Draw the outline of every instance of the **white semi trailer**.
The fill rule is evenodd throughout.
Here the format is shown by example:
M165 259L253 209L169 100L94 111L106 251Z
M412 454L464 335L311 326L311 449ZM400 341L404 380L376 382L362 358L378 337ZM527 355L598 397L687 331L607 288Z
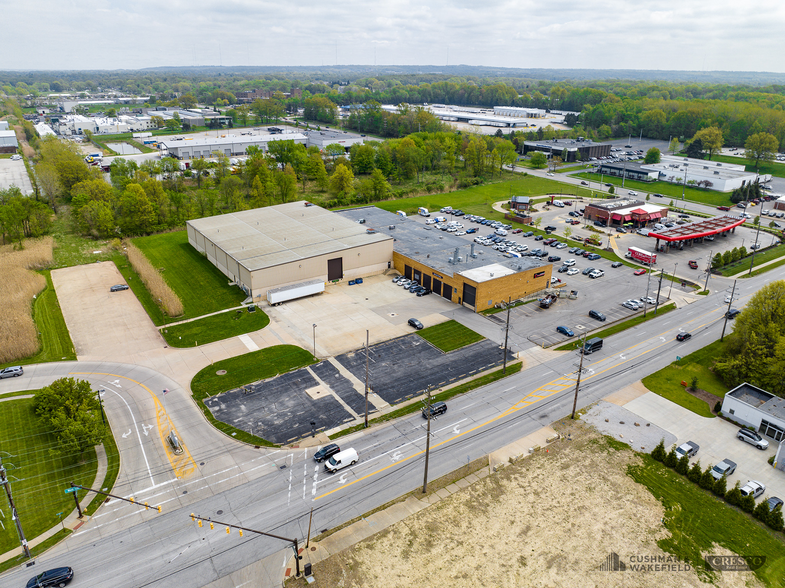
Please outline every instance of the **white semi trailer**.
M307 296L323 293L325 288L325 283L321 280L313 280L305 282L267 290L267 299L270 305L275 305Z

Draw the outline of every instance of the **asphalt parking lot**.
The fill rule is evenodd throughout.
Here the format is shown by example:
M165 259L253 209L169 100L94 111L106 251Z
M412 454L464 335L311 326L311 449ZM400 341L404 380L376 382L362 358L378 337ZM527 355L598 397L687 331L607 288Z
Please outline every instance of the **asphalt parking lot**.
M286 444L308 436L312 433L311 422L315 423L313 429L318 432L329 430L363 415L365 411L364 387L366 358L364 350L358 350L321 363L209 398L205 403L217 419L277 444ZM417 335L411 334L369 347L369 389L385 402L395 404L421 394L430 384L434 389L503 364L503 355L497 344L486 339L445 354ZM350 378L343 374L335 362L350 373ZM369 415L377 408L369 402ZM507 360L514 361L514 356L510 353Z
M23 160L13 160L4 158L0 158L0 190L6 190L13 186L19 187L23 195L29 195L33 193L33 189Z

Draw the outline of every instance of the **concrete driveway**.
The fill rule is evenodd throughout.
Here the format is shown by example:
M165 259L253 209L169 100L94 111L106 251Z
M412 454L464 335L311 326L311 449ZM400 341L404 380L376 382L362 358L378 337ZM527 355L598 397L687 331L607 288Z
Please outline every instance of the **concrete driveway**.
M52 278L69 332L79 359L92 358L110 358L116 360L155 349L159 350L166 344L132 291L128 290L111 293L110 286L117 284L124 284L125 280L113 262L105 262L52 270Z
M727 457L738 464L737 471L727 479L729 489L738 481L743 485L751 478L764 483L766 487L765 497L776 496L785 497L785 473L776 470L766 462L776 451L776 443L769 438L769 449L762 451L735 438L739 427L720 418L704 418L654 393L649 392L625 404L623 407L646 420L675 435L678 445L690 440L701 446L697 456L703 467L710 464L715 465Z
M32 185L23 161L7 159L0 159L0 190L5 190L13 186L19 187L23 195L29 195L33 193Z

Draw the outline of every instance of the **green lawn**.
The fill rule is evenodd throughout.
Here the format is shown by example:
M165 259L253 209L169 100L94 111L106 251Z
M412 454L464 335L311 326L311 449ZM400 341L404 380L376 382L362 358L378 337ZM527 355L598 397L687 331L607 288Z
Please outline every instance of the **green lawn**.
M515 195L567 194L587 197L591 197L591 191L575 186L568 185L548 179L528 175L516 174L513 178L500 182L473 187L453 192L420 196L398 200L379 202L374 205L392 212L402 210L408 214L416 214L419 207L425 207L432 211L438 211L443 207L449 205L456 209L460 209L467 213L500 220L504 218L503 214L492 209L492 204L498 201L504 201Z
M183 316L177 318L192 318L238 306L247 297L239 287L229 285L229 279L188 243L186 231L177 231L133 239L133 243L142 250L154 267L161 270L166 281L179 297L183 304L185 311Z
M203 369L195 375L191 382L192 395L208 420L218 429L241 441L256 445L272 445L270 442L228 425L214 418L211 411L202 402L208 397L312 364L318 361L311 353L299 347L291 345L278 345L217 362ZM226 374L219 376L216 372L225 370Z
M585 172L572 176L595 182L611 183L615 185L616 195L626 195L629 190L664 194L665 198L651 198L650 203L661 203L666 206L672 199L676 205L682 200L682 185L661 181L645 182L627 179L623 182L625 187L621 189L622 179L612 176ZM730 206L730 193L726 193L695 188L687 186L684 188L685 200L713 206L725 205Z
M637 482L644 485L665 507L663 524L670 532L669 536L658 541L659 547L669 553L691 562L696 572L709 583L718 576L705 568L704 557L705 553L716 553L716 545L742 556L766 556L766 563L753 573L767 586L782 586L785 573L785 544L780 533L775 533L738 509L730 506L692 482L647 455L641 454L642 464L629 467L628 474Z
M85 452L82 463L67 458L52 456L49 450L58 444L56 437L49 432L49 426L38 420L33 409L33 399L19 399L3 402L0 412L0 445L3 451L3 462L13 489L13 494L26 537L30 540L59 523L58 512L64 517L75 508L73 495L64 493L70 482L89 487L94 483L97 466L95 450ZM0 527L0 554L20 545L15 527L7 513L7 503L2 509L6 514L4 528ZM83 491L78 493L80 501L87 492Z
M257 308L256 312L250 313L246 310L229 311L173 326L164 327L160 330L164 338L171 347L191 347L221 340L262 329L269 324L269 317L261 310Z
M434 401L446 401L456 396L483 386L517 373L522 369L522 363L518 362L507 366L506 374L500 369L470 381L448 389L433 396ZM369 426L392 420L421 411L423 406L421 403L412 403L373 419L369 419ZM341 430L330 438L333 440L353 433L365 428L364 424L360 424Z
M590 337L596 337L605 338L628 329L639 325L669 312L676 308L674 303L667 303L659 306L655 317L654 309L650 307L645 317L641 314L627 320L610 326L598 332L592 333ZM577 339L569 343L556 348L555 351L568 351L576 349L580 346L582 339Z
M418 331L417 334L444 352L448 352L482 340L483 336L453 320L452 320Z
M698 377L698 387L716 396L720 401L729 390L717 376L710 369L715 359L722 356L724 352L724 343L717 341L703 348L660 370L643 378L642 382L647 389L701 416L708 418L714 418L710 407L702 400L687 392L681 382L685 382L690 385L693 377Z
M780 245L769 248L761 252L756 253L753 268L760 265L779 258L785 257L785 245ZM745 273L749 270L752 259L751 255L722 268L719 272L726 277L736 276L739 274ZM765 235L761 240L766 239Z
M142 282L139 276L131 266L127 258L123 255L118 253L114 255L113 260L116 266L128 285L155 325L160 326L164 324L164 316L160 308L145 285Z
M110 433L104 441L104 447L107 458L107 470L103 482L100 487L95 489L111 493L119 473L120 463L120 459L119 450L113 437ZM97 494L83 511L89 515L94 514L105 500L105 496Z

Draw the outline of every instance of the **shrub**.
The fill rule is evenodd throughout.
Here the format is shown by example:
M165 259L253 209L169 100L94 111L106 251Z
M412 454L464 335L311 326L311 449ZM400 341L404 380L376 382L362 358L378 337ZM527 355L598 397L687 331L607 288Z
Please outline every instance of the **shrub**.
M163 311L170 317L182 315L184 311L182 303L177 295L165 281L160 272L152 266L152 265L142 252L131 243L126 242L127 256L130 263L152 295L154 299L159 301Z
M767 526L770 516L770 512L769 507L767 501L763 500L755 506L753 512L753 516L759 520L767 524Z
M667 456L664 446L664 439L661 439L660 443L652 450L651 455L655 460L660 462L664 462Z
M689 463L689 458L685 453L678 461L675 468L675 471L680 474L686 476L689 472L690 468Z
M785 526L785 522L783 521L782 508L778 506L774 511L769 514L767 522L768 526L776 531L781 531Z
M704 489L709 490L713 490L716 482L711 472L712 468L711 463L702 473L700 477L699 485Z
M769 465L773 465L775 460L775 455L773 455L769 457L767 461Z
M700 484L701 478L703 473L700 465L700 461L697 461L689 470L687 474L687 478L691 481L696 484Z
M720 401L715 402L714 411L718 415L721 411L722 406L722 402Z
M725 494L725 499L730 505L738 506L743 498L740 491L740 485L738 481L737 481L734 487Z
M725 475L718 480L715 481L712 489L715 495L722 497L726 497L727 487L727 480Z
M666 466L671 468L675 468L679 460L675 452L675 444L669 452L666 457L664 462Z
M696 391L698 388L698 383L699 381L697 376L692 376L690 386L691 390Z
M748 494L747 496L742 496L739 503L739 507L744 511L748 513L752 513L755 508L755 501L752 495Z

